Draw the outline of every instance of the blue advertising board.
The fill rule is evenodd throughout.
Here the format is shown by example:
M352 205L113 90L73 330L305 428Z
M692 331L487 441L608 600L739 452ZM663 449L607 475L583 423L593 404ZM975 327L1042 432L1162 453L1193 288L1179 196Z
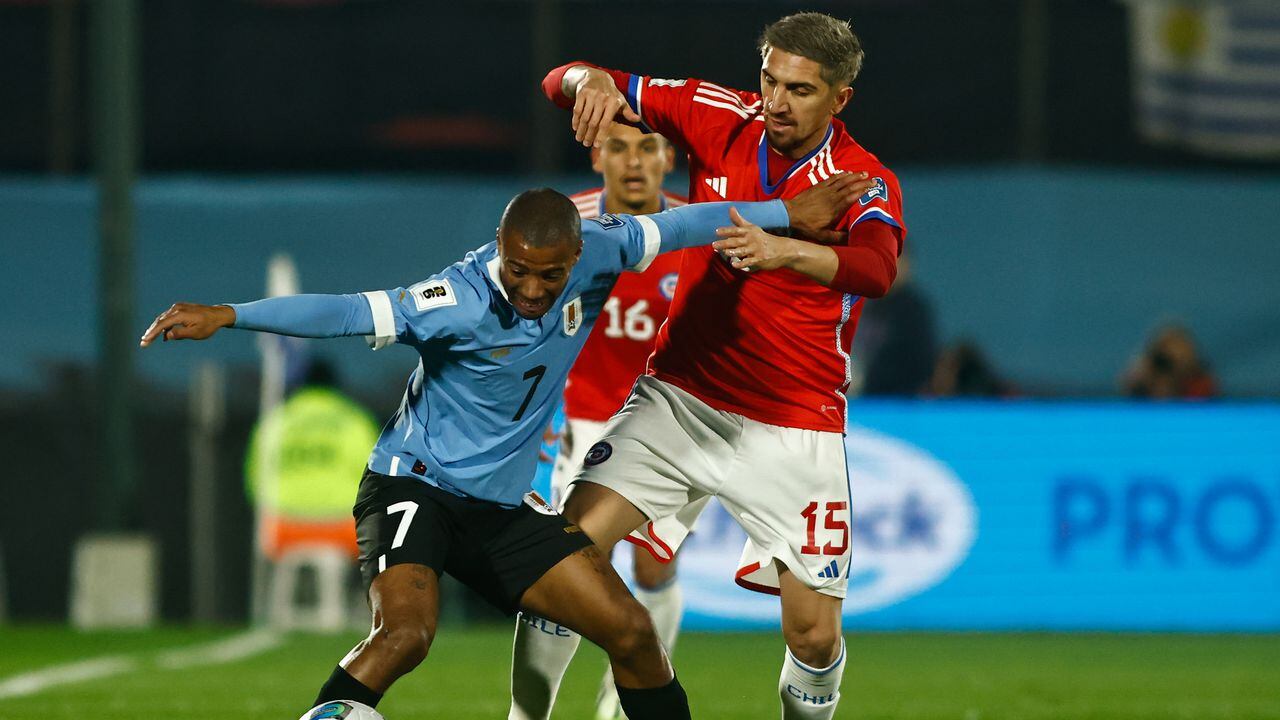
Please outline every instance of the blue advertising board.
M847 445L854 504L851 527L853 554L844 618L850 628L1280 631L1280 405L999 402L856 402L852 405ZM778 624L778 599L744 590L732 581L745 536L723 509L713 503L684 547L680 572L686 603L686 627L706 629L760 628Z

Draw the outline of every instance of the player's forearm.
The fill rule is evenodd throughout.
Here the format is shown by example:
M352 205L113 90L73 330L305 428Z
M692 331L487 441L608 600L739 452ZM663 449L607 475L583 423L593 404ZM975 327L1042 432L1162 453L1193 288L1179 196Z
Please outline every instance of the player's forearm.
M551 70L544 78L541 86L545 96L555 104L563 109L572 109L577 95L577 92L584 82L594 79L610 82L624 93L629 76L627 73L600 68L584 61L574 61Z
M363 295L328 295L311 294L272 298L246 303L227 305L236 313L232 327L298 337L322 338L357 335L370 335L374 333L374 318L368 301Z
M746 221L767 230L779 230L788 227L790 221L785 204L779 200L763 202L718 202L687 205L644 217L652 220L661 233L660 252L664 252L708 244L716 240L715 232L718 228L732 226L733 222L729 214L730 208L736 208Z
M886 226L859 227L852 232L854 245L846 246L827 246L796 239L778 239L788 244L783 252L784 266L801 273L821 284L838 291L870 298L882 297L887 293L896 277L897 243L896 237Z

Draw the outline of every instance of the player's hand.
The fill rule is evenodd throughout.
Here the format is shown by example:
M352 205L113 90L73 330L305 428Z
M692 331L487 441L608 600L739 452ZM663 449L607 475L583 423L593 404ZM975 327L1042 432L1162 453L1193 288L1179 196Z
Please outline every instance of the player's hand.
M716 231L720 239L713 243L712 247L728 260L734 268L747 272L769 270L787 266L795 255L795 246L797 241L767 233L761 228L746 221L735 207L730 207L730 216L735 226L720 228Z
M587 68L583 78L577 85L572 120L572 127L577 141L588 147L599 147L600 143L607 135L619 112L626 121L637 124L642 120L630 107L625 97L618 89L609 74L596 68Z
M813 186L793 198L784 201L790 217L790 225L796 236L824 244L841 244L847 240L847 232L839 232L831 229L837 221L844 216L856 200L876 185L865 172L853 173L839 173Z
M158 337L164 341L184 339L201 340L208 338L221 328L233 326L236 318L234 309L225 305L214 306L185 303L177 303L156 318L141 337L140 346L146 348Z

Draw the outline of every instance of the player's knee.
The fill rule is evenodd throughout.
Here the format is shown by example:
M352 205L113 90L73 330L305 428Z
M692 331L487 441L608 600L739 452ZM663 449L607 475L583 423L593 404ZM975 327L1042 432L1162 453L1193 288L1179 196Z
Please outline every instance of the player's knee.
M819 623L790 629L784 633L786 644L795 658L806 665L819 668L827 667L835 660L840 648L841 636L838 628Z
M666 587L676 575L676 565L674 561L665 564L650 560L635 562L634 573L636 585L641 589L652 592Z
M375 632L374 642L380 651L388 657L392 664L404 672L411 670L422 662L427 656L435 635L435 628L429 624L419 622L384 625Z
M648 612L637 602L633 600L629 603L619 619L604 648L612 658L623 660L632 659L645 655L656 647L660 647L660 643Z

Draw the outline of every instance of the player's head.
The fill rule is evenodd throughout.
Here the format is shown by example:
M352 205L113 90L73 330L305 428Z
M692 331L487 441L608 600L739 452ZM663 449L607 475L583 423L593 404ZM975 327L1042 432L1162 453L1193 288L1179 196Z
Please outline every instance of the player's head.
M603 176L605 192L612 199L622 203L631 213L650 212L658 208L664 174L674 169L675 155L674 148L658 133L645 133L636 128L618 123L614 123L598 149L592 152L592 168Z
M497 233L499 257L499 278L517 314L526 319L537 319L548 311L562 292L581 253L581 220L575 205L564 195L549 188L539 188L518 193L506 206Z
M842 111L852 96L851 84L860 71L864 55L860 42L848 23L821 13L805 12L787 16L766 27L758 41L762 59L761 82L767 137L774 148L784 153L799 149L806 149L818 139L813 136L825 132L832 116Z

